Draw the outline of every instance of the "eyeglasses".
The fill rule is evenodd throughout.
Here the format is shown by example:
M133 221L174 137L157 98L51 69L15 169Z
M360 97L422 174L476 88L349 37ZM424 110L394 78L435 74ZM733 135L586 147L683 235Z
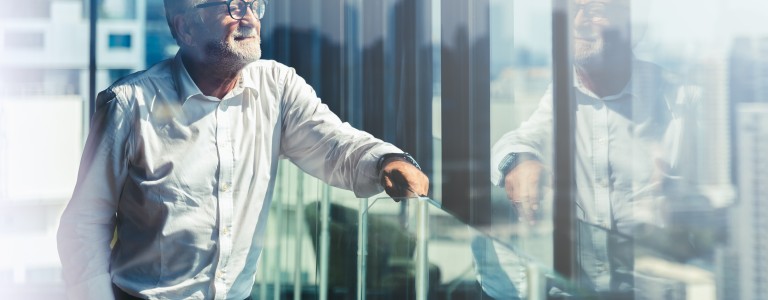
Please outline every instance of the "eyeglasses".
M590 18L597 18L602 19L606 18L608 13L607 11L608 9L605 3L595 2L591 2L586 4L575 4L571 12L575 17L579 12L583 12L584 16Z
M215 6L225 4L227 5L229 14L233 19L238 20L242 20L246 15L249 7L253 11L254 15L260 20L262 19L265 13L266 5L268 0L255 0L251 1L239 0L229 0L227 1L213 2L209 2L196 5L195 4L195 8L206 8Z
M595 1L584 4L572 4L571 17L574 17L581 12L583 17L589 20L596 21L602 21L610 19L616 20L625 17L629 16L630 9L629 5L621 1L609 3Z

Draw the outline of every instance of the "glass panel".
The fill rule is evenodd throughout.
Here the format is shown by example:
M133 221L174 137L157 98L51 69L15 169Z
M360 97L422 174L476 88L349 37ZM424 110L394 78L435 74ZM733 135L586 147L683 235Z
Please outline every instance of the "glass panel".
M292 67L313 87L323 102L343 120L386 141L392 142L413 155L427 172L431 172L432 135L431 124L433 78L431 14L440 12L430 9L430 1L335 1L290 0L269 2L262 24L264 59L272 59ZM360 200L351 193L322 185L305 187L316 180L306 176L302 217L293 201L296 183L284 182L287 188L277 187L273 205L267 244L253 296L291 298L298 293L309 298L318 297L322 291L322 245L323 198L329 200L329 242L327 299L357 299L357 231ZM400 271L412 270L412 264L395 261L384 266L375 253L368 257L369 266L382 269L383 273L373 273L367 279L369 296L395 299L413 292L412 282L408 292L392 289L408 282L399 277L413 277ZM387 231L392 237L373 238L370 242L383 251L404 252L399 249L402 236L398 237L395 231ZM293 260L296 253L301 253L301 286L295 289L296 279ZM286 223L303 217L307 226L301 235ZM375 216L368 226L394 228L384 217ZM301 249L295 249L294 234L308 241ZM391 238L399 238L393 245L379 246ZM285 163L281 168L281 177L290 169Z
M331 200L331 250L340 251L336 246L348 244L340 239L354 237L355 230L346 227L357 226L356 217L348 219L333 217L338 216L338 202L356 203L349 198L349 192L334 189L307 175L295 166L286 162L280 165L273 202L269 208L270 212L264 244L264 249L257 270L257 275L252 294L256 299L293 299L295 294L312 299L318 297L319 272L321 241L322 214L321 205L324 200ZM331 251L332 266L341 268L332 275L335 281L343 278L346 268L341 267L347 262L339 260Z
M398 199L398 203L389 198L373 198L365 202L368 208L364 217L366 229L363 239L367 241L365 251L366 255L365 260L365 297L379 299L416 299L416 288L417 266L415 258L415 249L417 241L416 221L413 215L416 201L406 198ZM436 268L432 267L432 272L438 272Z
M144 17L139 15L147 1L110 1L108 9L102 10L102 16L111 18L100 23L97 48L99 59L97 86L89 86L89 43L89 36L88 1L28 1L18 9L6 9L0 19L0 35L5 37L0 52L0 167L0 218L5 228L0 231L0 239L3 245L11 245L0 254L0 269L4 275L0 279L0 288L9 298L24 299L46 299L63 297L63 285L60 278L61 269L55 239L60 214L72 193L89 120L88 95L91 89L102 90L118 78L144 68L144 44L137 41L144 41ZM117 53L110 49L110 37L120 36ZM19 4L12 1L2 1L8 8Z
M81 1L29 1L21 2L4 0L0 2L5 7L0 14L0 114L0 224L0 244L4 245L0 253L0 293L7 299L50 299L63 297L63 284L60 278L61 269L55 239L60 214L73 190L87 125L88 97L88 18L83 18Z
M550 2L513 1L491 0L490 5L491 38L490 67L491 123L490 130L491 142L491 181L494 186L491 191L492 225L479 229L496 240L480 239L474 245L485 250L474 253L487 255L486 265L478 265L480 280L487 293L497 299L524 297L528 292L525 274L527 264L535 264L547 270L553 270L553 197L551 181L552 163L552 68L552 6ZM502 176L501 168L506 168L510 177ZM513 161L509 161L512 152L516 155ZM505 247L515 251L506 251Z
M384 299L415 299L415 293L418 289L419 242L420 230L425 230L426 237L427 258L425 272L427 278L425 288L430 299L556 299L568 296L577 299L589 299L596 295L590 291L582 289L557 274L548 266L542 264L539 258L529 255L508 241L497 239L457 218L443 209L437 201L425 198L398 199L400 204L387 197L374 200L369 204L367 229L368 237L368 261L379 261L378 267L367 266L366 276L395 276L389 272L397 266L405 267L397 277L401 282L400 293L404 290L411 294L395 294L397 290L384 292ZM423 202L428 212L421 221L419 207ZM376 294L369 289L368 298Z
M576 272L571 279L578 287L615 298L629 297L655 299L663 294L702 299L751 299L763 296L764 267L759 262L762 232L757 222L761 211L759 183L763 179L760 137L766 132L766 124L756 120L766 111L761 105L764 65L761 54L766 28L758 23L767 16L756 1L608 1L570 0L569 29L572 56L566 66L551 66L572 74L573 82L564 83L575 98L574 151L553 147L551 127L559 122L550 113L566 103L563 98L552 99L552 93L541 91L544 96L535 113L525 108L525 97L536 84L530 66L514 60L536 61L528 56L493 55L498 44L514 50L534 44L548 46L549 34L527 34L537 29L524 30L526 16L539 20L534 12L518 15L518 11L533 10L537 3L504 2L515 26L504 25L492 16L492 104L493 168L499 168L509 153L534 153L518 155L511 175L524 171L521 159L538 158L547 170L555 170L551 158L572 156L575 162L573 199L579 224L569 229L577 233L574 240ZM524 199L531 189L509 190L495 189L494 202ZM695 6L700 9L683 23L672 13ZM496 67L517 72L507 83L500 80ZM532 215L536 218L549 217L547 192L540 192L544 215ZM514 28L513 39L504 40L503 31ZM526 176L506 179L513 186ZM511 244L523 249L526 244L514 239ZM528 176L548 182L529 169ZM519 218L520 206L509 217ZM550 75L544 75L541 84L552 80ZM738 18L738 25L728 25ZM537 258L547 265L547 258ZM492 178L498 184L501 176Z
M756 116L765 115L765 102L761 94L766 82L762 42L768 31L762 24L767 16L763 2L746 0L728 1L690 1L680 0L673 3L658 1L632 3L632 36L635 58L633 73L645 73L649 64L658 66L664 76L659 82L668 84L669 89L657 84L654 90L667 92L663 108L654 110L653 105L635 105L634 110L651 111L650 116L663 126L649 126L638 131L650 133L651 128L666 128L668 136L678 139L676 148L669 148L666 139L660 139L663 151L653 147L647 160L653 159L653 174L661 174L660 187L637 192L633 213L635 217L630 231L635 240L660 252L653 255L642 256L635 251L635 271L662 270L668 289L703 299L755 299L765 297L768 293L764 283L768 269L759 253L764 252L765 231L761 225L763 206L759 204L766 194L759 191L756 182L767 182L761 162L765 160L765 152L759 141L768 128L768 124L757 121ZM702 9L674 27L668 18L679 8L688 8L694 5ZM632 91L639 95L649 89L647 84L636 84ZM652 296L655 290L648 288L640 291ZM643 179L637 173L633 180Z

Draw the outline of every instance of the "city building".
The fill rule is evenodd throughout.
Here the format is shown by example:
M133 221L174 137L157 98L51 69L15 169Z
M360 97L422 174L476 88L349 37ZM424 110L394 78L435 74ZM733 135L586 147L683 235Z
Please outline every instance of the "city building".
M739 280L728 280L724 282L730 292L739 291L738 299L749 300L766 299L768 295L768 257L765 250L768 244L768 187L765 183L768 182L768 103L742 103L737 107L738 157L738 182L739 200L731 212L729 231L730 242L728 251L739 255L726 255L723 264L737 266L725 269L736 273L731 276ZM732 275L725 274L726 279Z

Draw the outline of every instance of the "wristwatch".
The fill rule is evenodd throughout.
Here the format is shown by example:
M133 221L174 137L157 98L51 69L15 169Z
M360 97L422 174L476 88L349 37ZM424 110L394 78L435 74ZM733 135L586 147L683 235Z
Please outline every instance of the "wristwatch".
M504 157L501 162L498 168L502 175L502 177L506 176L513 168L517 166L519 155L519 153L510 153Z
M401 158L405 160L407 162L415 166L417 169L422 170L420 166L416 160L408 153L406 152L402 152L404 153L388 153L381 156L378 161L377 166L377 173L380 173L383 167L384 162L388 159L393 158Z

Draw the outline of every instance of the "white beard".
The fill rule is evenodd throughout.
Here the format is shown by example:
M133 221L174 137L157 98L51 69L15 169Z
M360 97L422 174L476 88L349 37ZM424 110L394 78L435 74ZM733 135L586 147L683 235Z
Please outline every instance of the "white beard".
M210 41L205 46L206 57L224 66L239 68L256 61L260 59L262 54L260 46L261 39L255 29L248 27L239 27L232 37L225 41Z
M596 40L590 42L577 40L574 44L574 63L578 65L584 65L599 64L603 61L603 57L605 49L605 42L601 37Z

